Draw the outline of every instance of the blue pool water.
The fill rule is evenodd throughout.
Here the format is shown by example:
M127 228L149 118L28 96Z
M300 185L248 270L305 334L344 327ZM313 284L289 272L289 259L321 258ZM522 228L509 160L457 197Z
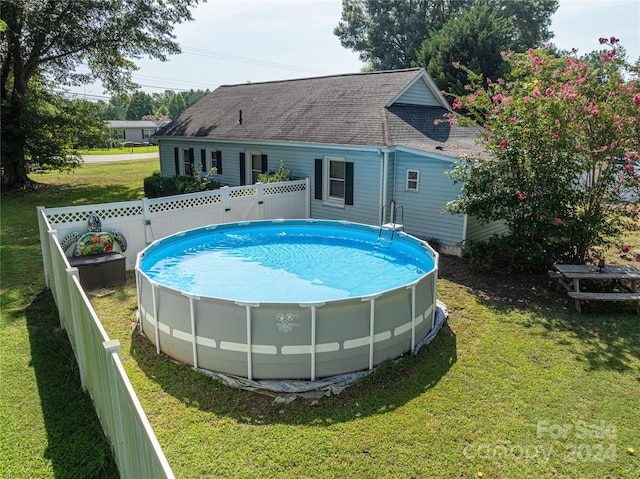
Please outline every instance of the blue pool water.
M316 302L371 295L382 292L414 282L434 269L434 261L423 244L414 239L408 241L397 235L390 243L384 239L380 242L377 229L356 225L331 222L312 223L302 221L293 223L260 222L203 228L167 238L147 249L141 259L140 269L159 284L197 295L241 301L268 302ZM382 237L387 239L390 234L387 230Z

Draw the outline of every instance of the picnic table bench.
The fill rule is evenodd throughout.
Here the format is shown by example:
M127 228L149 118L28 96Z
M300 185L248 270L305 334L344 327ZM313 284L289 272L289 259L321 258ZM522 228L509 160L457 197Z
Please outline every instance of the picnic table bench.
M554 270L549 273L551 277L558 279L559 283L575 301L576 311L581 312L581 301L634 301L636 313L640 312L640 292L637 287L640 279L640 269L627 265L607 265L602 268L590 265L569 265L559 264L554 266ZM602 291L581 291L580 280L606 281L623 286L626 292Z

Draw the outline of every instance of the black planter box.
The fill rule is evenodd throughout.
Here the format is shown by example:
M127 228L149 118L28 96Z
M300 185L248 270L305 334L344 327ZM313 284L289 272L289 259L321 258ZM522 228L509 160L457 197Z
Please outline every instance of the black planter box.
M126 282L126 266L125 264L126 256L119 252L111 252L103 254L69 257L68 260L71 267L76 267L79 272L79 277L82 287L86 290L94 289L123 284Z

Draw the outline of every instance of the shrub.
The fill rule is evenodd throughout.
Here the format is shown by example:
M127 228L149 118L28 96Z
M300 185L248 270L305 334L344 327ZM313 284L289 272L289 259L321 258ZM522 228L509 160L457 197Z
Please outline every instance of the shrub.
M638 82L639 67L628 64L616 37L599 41L609 47L597 62L571 56L559 58L544 48L504 56L511 67L509 77L492 82L476 77L470 94L453 102L453 108L464 112L483 127L481 137L486 153L484 158L463 158L448 175L462 186L462 196L447 206L449 212L468 214L486 222L502 221L508 226L509 236L493 238L485 244L470 246L470 256L520 269L541 268L555 262L585 262L596 249L621 234L623 221L615 206L620 200L621 187L638 192L640 177L633 166L640 152L640 90ZM469 120L464 117L450 114L450 121L463 123Z
M290 170L285 170L284 163L281 159L278 171L270 171L266 173L262 173L258 175L258 182L265 183L270 183L286 181L291 181L295 179L292 175Z
M170 177L161 176L159 172L154 172L152 176L144 179L144 193L146 198L154 198L218 189L221 183L214 179L215 171L204 176L197 172L192 176L186 176L182 175Z

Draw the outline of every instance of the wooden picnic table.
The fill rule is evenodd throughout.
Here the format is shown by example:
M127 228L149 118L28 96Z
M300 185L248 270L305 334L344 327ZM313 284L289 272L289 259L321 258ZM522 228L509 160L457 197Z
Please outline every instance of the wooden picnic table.
M602 268L591 265L572 265L558 264L554 266L555 271L550 273L551 277L556 277L561 285L575 301L576 310L581 313L581 302L586 300L605 301L634 301L636 312L640 312L640 293L638 286L640 279L640 269L629 265L606 265ZM580 280L587 280L609 282L613 285L619 283L627 292L599 291L595 292L581 291Z

